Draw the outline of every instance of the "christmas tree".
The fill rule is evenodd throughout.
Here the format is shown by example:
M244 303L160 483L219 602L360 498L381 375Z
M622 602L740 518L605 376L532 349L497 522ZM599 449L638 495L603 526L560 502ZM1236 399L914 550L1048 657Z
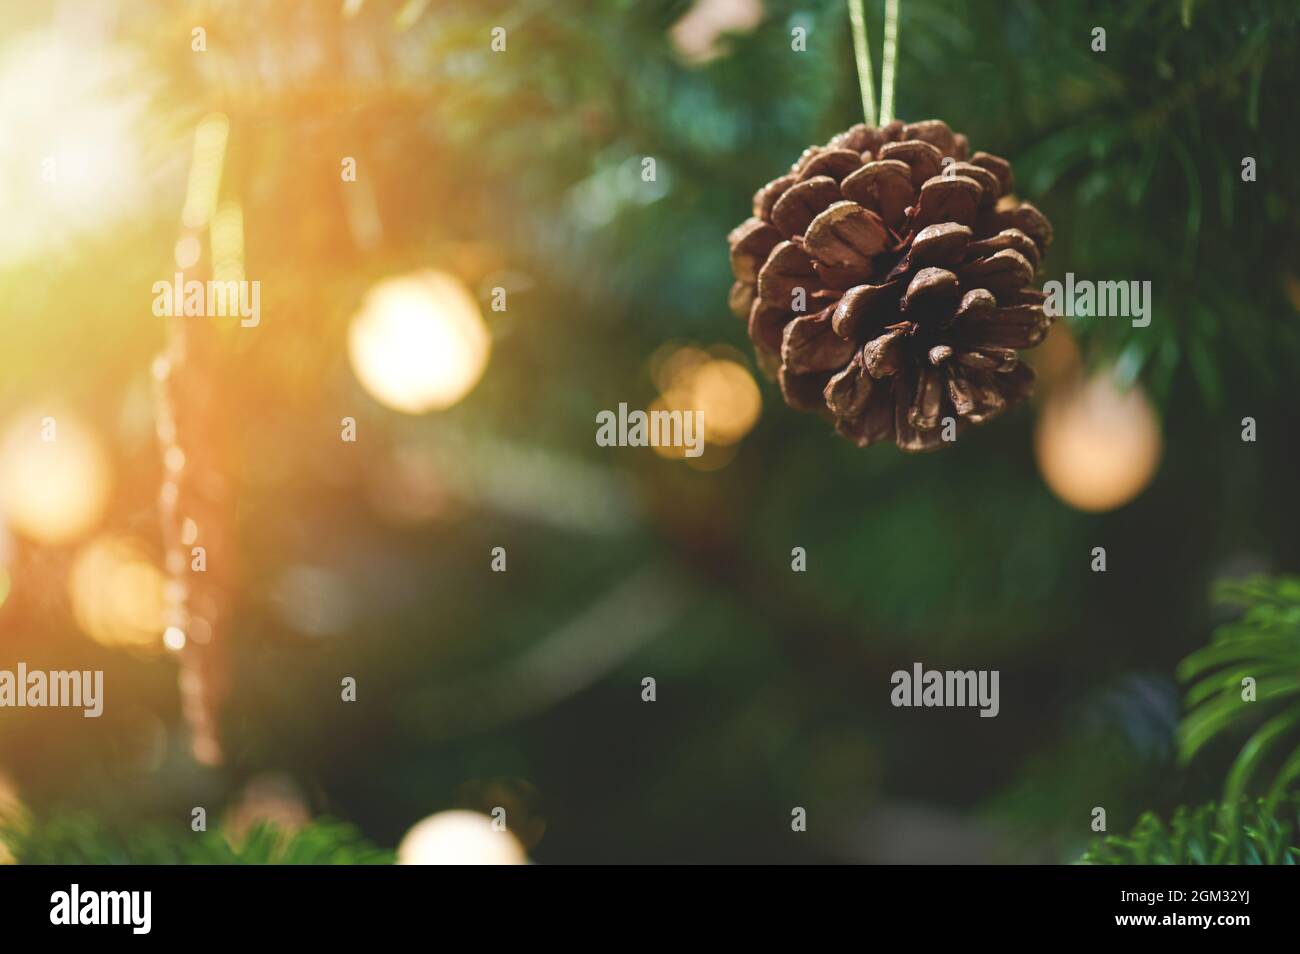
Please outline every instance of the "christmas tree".
M1300 187L1286 165L1300 143L1288 113L1300 76L1300 10L1289 0L855 3L840 0L135 2L8 4L0 34L0 671L13 674L0 714L0 805L8 857L23 861L1010 862L1295 860L1297 597L1294 368L1300 360ZM1041 344L969 345L976 359L1017 367L1007 410L926 456L839 439L832 422L790 408L752 321L737 321L728 235L755 212L755 189L788 175L810 144L856 151L864 208L890 228L873 234L892 269L955 221L983 243L1014 227L1030 244L1010 245L1056 312ZM845 132L943 120L965 138L887 207L889 147ZM983 229L979 190L970 213L920 217L926 182L947 176L1030 203L1051 226L1050 251L1025 220ZM895 704L894 676L996 672L998 707ZM57 674L103 674L99 715L74 686ZM846 201L848 173L820 166L829 202ZM1206 660L1216 625L1250 642ZM946 322L963 301L941 279L916 291L944 298ZM972 159L977 152L1006 159L1015 181ZM1216 583L1242 607L1211 600Z

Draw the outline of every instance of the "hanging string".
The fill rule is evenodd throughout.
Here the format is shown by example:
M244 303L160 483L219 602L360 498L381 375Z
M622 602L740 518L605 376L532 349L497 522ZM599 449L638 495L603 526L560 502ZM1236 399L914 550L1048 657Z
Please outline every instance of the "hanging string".
M898 21L900 0L886 0L884 35L884 44L881 85L881 101L880 122L882 126L887 124L893 120L894 97L897 51Z
M876 126L876 121L873 70L869 51L867 29L863 7L863 0L847 0L852 28L854 52L861 94L865 122L867 126Z

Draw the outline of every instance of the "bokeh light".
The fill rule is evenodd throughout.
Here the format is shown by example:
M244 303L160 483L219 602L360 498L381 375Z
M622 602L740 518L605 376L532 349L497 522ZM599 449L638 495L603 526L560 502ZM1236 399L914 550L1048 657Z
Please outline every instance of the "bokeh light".
M693 406L703 411L707 442L726 445L736 443L749 433L757 421L761 410L761 395L754 378L744 367L734 361L714 359L697 368L689 380L690 393Z
M761 413L761 393L752 375L741 362L721 349L712 352L693 346L664 348L651 359L651 376L662 393L646 409L651 412L658 411L703 412L704 437L707 452L701 457L687 457L682 446L658 446L653 449L661 456L672 459L682 459L698 469L713 470L726 465L735 454L729 450L753 429Z
M517 838L508 830L495 830L492 819L475 811L453 810L439 813L422 820L410 829L398 847L398 863L405 865L501 865L527 864L527 856Z
M156 649L164 621L163 574L148 558L140 544L127 538L101 536L87 544L78 552L70 573L68 587L74 615L80 628L95 641L106 646Z
M0 443L0 507L12 529L40 543L52 545L71 541L94 527L102 517L109 494L110 465L98 437L73 414L28 411L17 414ZM46 431L46 417L52 418L53 430Z
M1037 423L1035 441L1037 461L1045 482L1060 499L1077 509L1096 512L1114 509L1128 503L1150 483L1159 462L1162 446L1159 425L1151 405L1139 387L1123 390L1109 373L1101 373L1080 384L1052 395L1045 403Z
M490 338L478 304L461 282L445 272L430 270L383 281L370 290L349 328L349 355L354 374L367 392L384 406L410 414L419 414L450 407L465 397L483 375L490 353Z
M185 633L179 626L171 625L166 627L163 633L162 640L164 647L168 650L174 652L178 652L183 649L187 643L187 638Z

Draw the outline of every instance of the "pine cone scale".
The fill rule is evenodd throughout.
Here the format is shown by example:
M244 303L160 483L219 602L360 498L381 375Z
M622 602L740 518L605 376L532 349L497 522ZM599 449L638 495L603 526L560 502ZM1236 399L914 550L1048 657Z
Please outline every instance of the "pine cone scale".
M842 369L851 358L855 349L853 344L835 334L831 322L831 308L814 314L798 317L785 326L781 350L781 358L784 365L797 374L834 371Z
M770 220L786 240L803 234L818 215L843 198L840 187L831 177L819 176L801 181L784 190L772 207Z

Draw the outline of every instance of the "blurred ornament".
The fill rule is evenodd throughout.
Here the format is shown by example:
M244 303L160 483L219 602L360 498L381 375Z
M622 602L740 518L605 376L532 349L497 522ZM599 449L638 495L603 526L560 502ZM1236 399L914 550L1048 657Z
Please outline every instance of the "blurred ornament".
M757 191L751 216L729 235L734 282L729 300L734 314L746 322L762 368L778 377L787 405L832 419L838 432L861 447L888 441L909 452L936 450L951 442L961 428L990 420L1029 397L1035 376L1017 352L1041 343L1049 325L1042 292L1031 286L1052 236L1052 226L1036 208L1013 197L1011 165L1004 159L979 151L968 157L968 140L937 119L915 123L860 124L805 152L788 172Z
M750 32L763 20L763 6L761 0L696 0L695 5L672 26L670 33L673 45L685 61L702 65L725 52L720 42L724 34Z
M407 865L511 865L528 863L525 853L517 838L508 829L496 830L493 818L471 811L453 810L438 813L423 820L409 830L397 848L398 864Z
M485 370L490 350L490 338L478 304L459 280L444 272L429 270L383 281L370 290L349 328L349 355L354 373L365 390L381 404L404 413L419 414L456 405L475 385Z
M17 415L0 444L0 507L12 528L42 544L53 545L68 542L89 530L101 519L108 499L110 465L97 436L74 415L67 413L50 413L30 409Z
M100 536L80 549L75 558L69 575L68 590L74 616L79 627L93 640L105 646L156 649L164 620L163 574L145 555L142 547L134 541L120 537Z
M1071 388L1053 394L1044 404L1036 426L1035 445L1039 468L1050 489L1067 504L1084 511L1107 511L1121 506L1137 496L1151 481L1161 456L1162 444L1158 421L1150 403L1138 386L1123 391L1110 373L1101 373Z
M283 833L291 833L311 821L311 814L300 786L290 775L270 771L256 776L248 782L227 819L227 826L235 838L242 838L257 824L271 824Z

